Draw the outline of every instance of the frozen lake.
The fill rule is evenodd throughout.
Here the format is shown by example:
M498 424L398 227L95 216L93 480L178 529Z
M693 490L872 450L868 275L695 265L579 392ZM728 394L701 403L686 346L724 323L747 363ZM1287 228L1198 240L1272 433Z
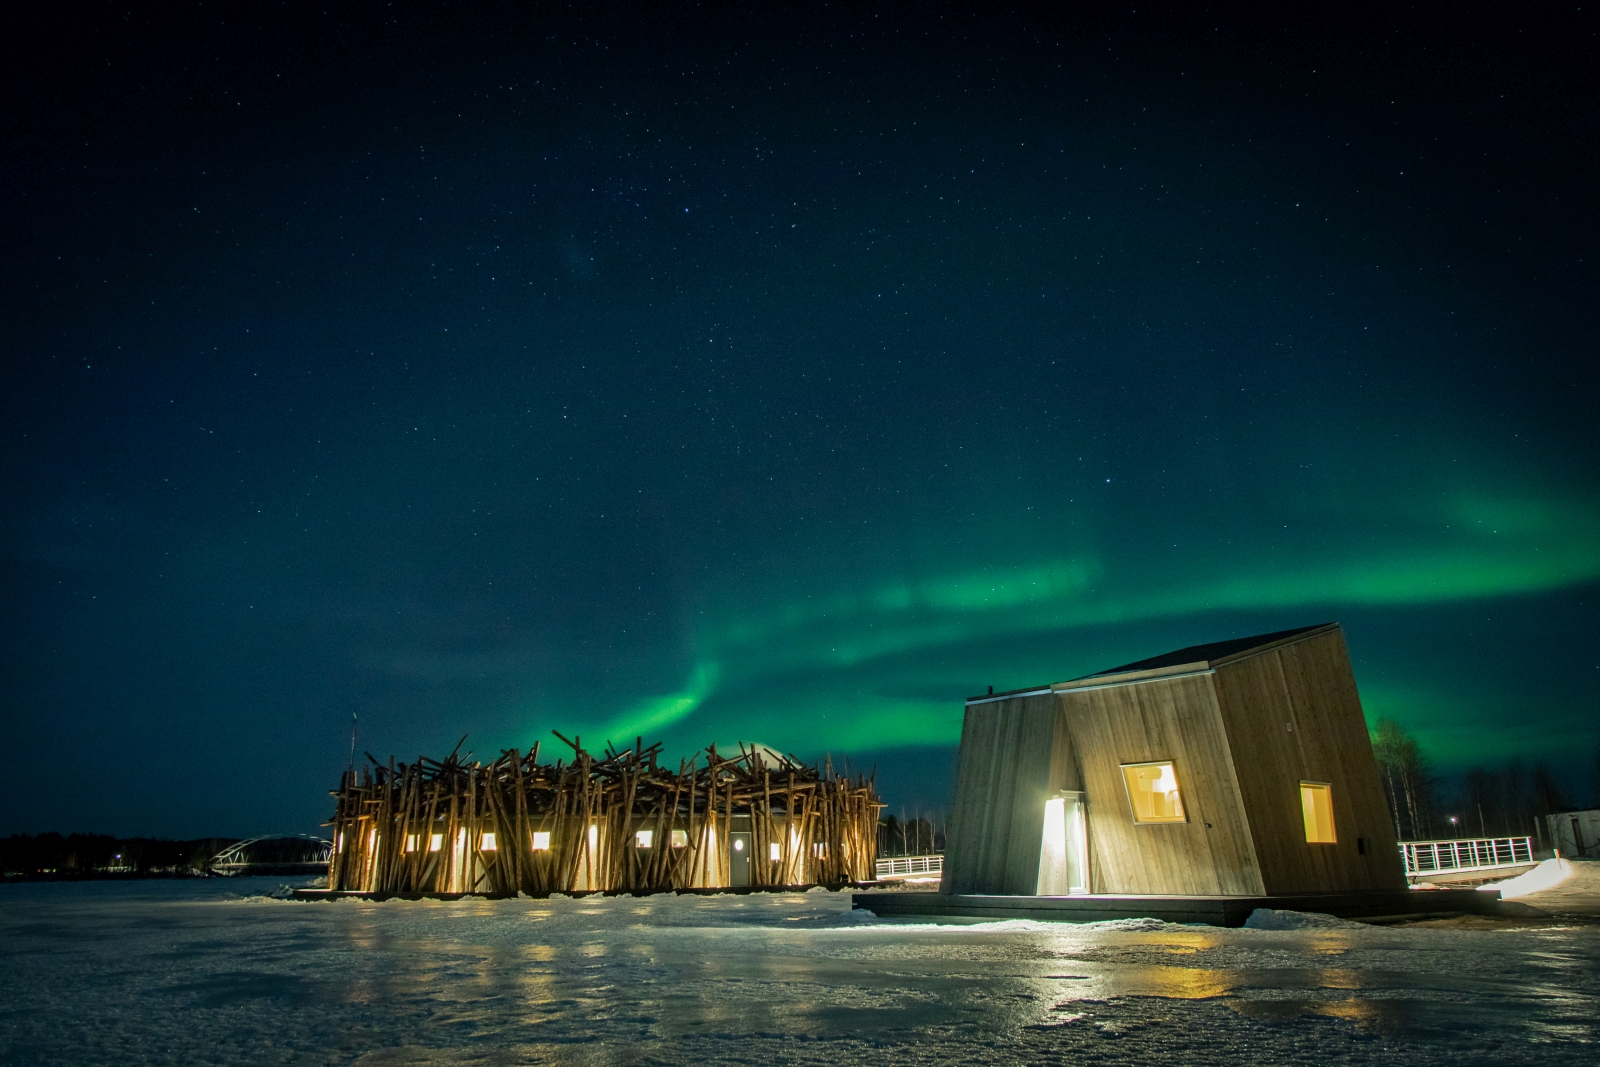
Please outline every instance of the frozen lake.
M906 925L850 914L848 894L437 902L289 902L264 898L282 879L13 885L0 888L0 1064L390 1064L1065 1063L1335 1064L1348 1062L1593 1064L1600 1061L1600 926L1433 925L1270 931L1141 924L1080 926L1021 923Z

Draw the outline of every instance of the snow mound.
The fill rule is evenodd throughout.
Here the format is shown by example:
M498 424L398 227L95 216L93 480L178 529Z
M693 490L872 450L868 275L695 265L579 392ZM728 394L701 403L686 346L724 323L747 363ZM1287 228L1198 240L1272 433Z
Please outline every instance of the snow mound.
M1264 908L1256 908L1243 924L1246 929L1275 931L1366 928L1364 924L1338 918L1328 914Z
M1078 924L1084 928L1099 931L1154 931L1166 928L1168 924L1161 920L1147 917L1110 920L1084 924Z
M1503 900L1531 894L1554 887L1567 879L1572 873L1572 865L1564 859L1550 859L1542 862L1531 870L1510 879L1478 886L1481 891L1499 891Z
M939 933L944 934L978 933L987 934L1037 933L1062 934L1080 931L1107 932L1144 932L1168 929L1170 924L1151 918L1131 918L1084 923L1022 919L920 923L883 920L859 908L852 916L869 916L860 928L880 932L907 934ZM849 929L846 925L834 929Z

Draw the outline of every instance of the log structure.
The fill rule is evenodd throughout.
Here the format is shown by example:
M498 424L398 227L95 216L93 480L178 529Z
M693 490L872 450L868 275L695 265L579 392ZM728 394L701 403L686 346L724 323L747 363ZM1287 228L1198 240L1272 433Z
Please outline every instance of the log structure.
M875 868L879 803L870 777L835 774L830 758L821 768L743 744L737 756L720 755L714 745L672 771L658 764L661 745L608 748L602 757L557 734L572 751L569 759L540 764L538 744L525 753L508 749L490 763L456 757L382 766L369 754L370 767L347 770L337 790L328 889L379 894L649 892L742 886L839 885L871 879Z

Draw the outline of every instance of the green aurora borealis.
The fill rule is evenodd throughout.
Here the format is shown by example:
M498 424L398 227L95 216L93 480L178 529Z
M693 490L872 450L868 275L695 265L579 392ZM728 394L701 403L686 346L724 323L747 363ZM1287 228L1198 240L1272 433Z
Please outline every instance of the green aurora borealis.
M980 528L1011 521L1022 527L1010 552L986 543L967 559L929 560L921 566L861 559L841 582L821 573L798 575L779 564L693 609L693 659L682 688L625 704L613 714L565 719L563 726L613 739L663 735L687 749L700 737L760 741L787 750L814 751L820 741L842 751L953 743L959 738L961 705L956 698L986 682L1003 689L1060 680L1164 649L1157 639L1090 658L1079 648L1106 647L1091 635L1112 628L1186 634L1183 641L1204 639L1208 617L1310 619L1417 607L1475 612L1498 601L1561 590L1600 579L1600 515L1593 501L1576 495L1535 498L1440 492L1431 499L1366 499L1357 516L1337 512L1337 497L1322 508L1278 509L1279 529L1231 541L1217 534L1240 533L1239 524L1213 518L1208 528L1178 519L1201 511L1206 485L1164 497L1175 516L1152 522L1138 548L1115 549L1131 532L1120 528L1112 500L1047 508L1055 521L1029 522L1020 503L972 524ZM1366 685L1368 709L1409 719L1430 736L1423 706L1454 706L1459 737L1429 736L1441 756L1483 758L1498 747L1493 721L1470 723L1486 711L1481 676L1452 687ZM1045 554L1058 541L1103 543L1108 548L1052 557ZM1548 724L1554 733L1582 728L1581 716ZM1539 752L1540 741L1524 734L1520 750ZM1423 482L1427 471L1402 474ZM1360 629L1350 638L1360 653Z
M942 806L965 696L1069 678L1190 644L1336 619L1345 625L1366 710L1402 721L1446 773L1514 756L1547 761L1583 797L1600 734L1600 449L1596 449L1594 68L1561 15L1507 38L1496 25L1387 13L1383 25L1144 22L1125 11L1040 23L1030 15L826 10L802 17L528 11L488 25L343 21L310 51L292 14L61 28L58 60L19 69L28 100L11 127L7 359L2 378L7 746L26 771L7 793L0 829L193 835L315 828L352 743L382 759L553 742L551 728L599 744L659 738L672 755L742 740L876 768L891 804Z

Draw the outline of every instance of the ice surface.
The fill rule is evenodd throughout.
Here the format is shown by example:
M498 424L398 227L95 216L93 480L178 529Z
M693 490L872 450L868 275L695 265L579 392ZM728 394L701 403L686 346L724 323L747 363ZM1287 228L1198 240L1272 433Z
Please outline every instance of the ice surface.
M816 1063L829 1065L1070 1063L1207 1064L1592 1064L1600 1061L1600 926L1475 929L1340 927L1226 930L1143 921L1092 924L896 922L850 912L849 895L823 892L742 896L302 903L271 898L280 881L270 880L0 885L0 1064L312 1064L395 1065Z

